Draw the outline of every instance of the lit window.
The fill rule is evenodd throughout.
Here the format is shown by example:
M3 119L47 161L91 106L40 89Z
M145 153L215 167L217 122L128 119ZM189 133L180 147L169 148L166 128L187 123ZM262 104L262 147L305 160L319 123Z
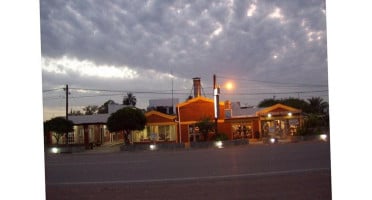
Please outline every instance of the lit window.
M74 134L75 133L72 132L68 133L68 142L69 144L73 144L74 142Z

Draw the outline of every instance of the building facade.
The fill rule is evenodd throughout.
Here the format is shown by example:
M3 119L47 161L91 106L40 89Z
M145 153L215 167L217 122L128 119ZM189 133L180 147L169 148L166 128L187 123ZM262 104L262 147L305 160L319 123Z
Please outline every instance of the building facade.
M218 103L219 112L217 120L215 116L214 100L201 96L201 85L200 78L193 78L194 97L176 105L176 110L175 114L166 114L172 113L174 100L166 99L162 100L158 99L151 102L153 107L159 106L168 107L168 112L160 112L155 110L151 110L145 113L147 122L143 131L133 131L129 137L131 143L186 143L213 140L216 135L216 129L212 127L207 134L202 134L198 123L207 119L216 125L219 134L225 134L229 140L240 139L246 139L257 140L270 137L285 138L296 134L297 129L303 124L303 118L302 111L282 104L278 104L265 108L247 107L241 106L239 102L230 102ZM106 126L107 120L111 114L124 107L124 105L112 104L108 104L108 114L69 116L69 118L74 124L74 131L68 134L68 137L64 137L60 143L66 143L67 138L69 144L82 144L86 146L99 145L116 142L123 142L124 136L123 132L113 133L109 132ZM55 139L51 137L51 144L56 143Z

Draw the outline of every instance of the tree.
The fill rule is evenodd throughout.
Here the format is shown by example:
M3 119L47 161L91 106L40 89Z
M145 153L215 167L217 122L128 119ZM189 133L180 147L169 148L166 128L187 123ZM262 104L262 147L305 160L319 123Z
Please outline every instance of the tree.
M125 95L123 101L123 105L127 105L135 107L134 106L136 105L137 101L136 97L131 93L127 93L126 97Z
M309 104L309 111L310 113L319 114L327 114L328 112L328 106L329 108L328 102L325 102L322 98L318 97L313 97L309 99L308 98Z
M305 100L296 98L293 98L289 97L291 98L281 99L280 102L281 103L284 105L299 109L305 112L308 108L308 104Z
M58 145L59 143L59 141L62 136L66 133L73 131L73 122L69 120L67 120L63 117L57 117L53 118L44 122L44 132L48 133L50 132L54 132L53 136L54 136L57 142Z
M317 125L317 127L321 127L324 129L328 129L329 131L329 106L328 102L324 101L322 98L318 97L313 97L309 99L308 98L309 103L309 107L308 112L317 116L318 120L320 121Z
M128 135L134 130L143 130L145 127L146 122L146 118L142 110L139 109L134 107L125 107L121 109L110 115L110 116L107 121L107 127L110 132L118 132L123 131L124 134L125 144L129 144L129 140Z
M82 114L80 110L71 110L69 115L75 115L73 116L83 115L83 112Z
M269 107L274 105L280 103L284 105L299 109L300 109L306 112L306 111L308 108L308 103L305 101L301 99L296 98L292 98L290 97L291 98L281 99L265 99L258 104L258 107Z
M207 141L208 137L208 133L213 130L215 125L213 121L208 117L205 117L200 120L200 121L196 123L196 125L199 129L199 130L203 135L205 141Z
M279 101L274 99L265 99L259 103L258 106L258 107L262 108L265 107L269 107L274 105L278 103L279 103Z
M98 110L98 106L94 105L88 105L90 106L86 106L86 107L82 109L85 111L85 115L91 115L96 114Z
M98 113L101 114L108 113L108 105L111 104L117 104L116 102L112 100L107 100L109 101L106 101L103 105L98 108Z

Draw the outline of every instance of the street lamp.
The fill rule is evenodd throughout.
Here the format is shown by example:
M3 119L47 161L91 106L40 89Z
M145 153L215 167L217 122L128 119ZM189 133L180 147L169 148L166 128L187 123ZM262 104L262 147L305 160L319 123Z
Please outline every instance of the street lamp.
M215 133L217 136L218 132L218 125L219 109L219 102L220 88L221 87L217 86L216 80L216 76L214 73L213 78L213 87L214 103L214 110L215 126Z
M234 88L234 84L232 82L228 82L225 84L225 88L228 90L232 90Z

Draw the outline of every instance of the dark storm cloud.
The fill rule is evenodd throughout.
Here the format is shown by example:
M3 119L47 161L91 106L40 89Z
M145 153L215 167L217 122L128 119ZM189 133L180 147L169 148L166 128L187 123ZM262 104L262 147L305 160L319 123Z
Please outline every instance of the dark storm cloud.
M88 60L99 65L112 65L118 67L128 67L139 72L139 76L146 76L146 70L150 69L160 73L168 73L172 70L180 83L196 76L204 77L209 81L213 73L222 76L230 76L237 79L243 77L250 79L295 83L302 82L310 84L327 84L327 57L325 4L324 0L294 1L270 1L266 0L238 1L166 1L162 0L142 1L90 1L86 0L74 1L42 0L40 4L42 56L46 59L59 59L65 57L81 60ZM55 82L63 78L68 82L69 76L55 76ZM249 9L254 5L256 9L251 16L247 16ZM50 80L51 73L44 73L43 80ZM117 80L104 80L103 83L109 84ZM84 76L74 75L80 77L79 82L84 83Z

